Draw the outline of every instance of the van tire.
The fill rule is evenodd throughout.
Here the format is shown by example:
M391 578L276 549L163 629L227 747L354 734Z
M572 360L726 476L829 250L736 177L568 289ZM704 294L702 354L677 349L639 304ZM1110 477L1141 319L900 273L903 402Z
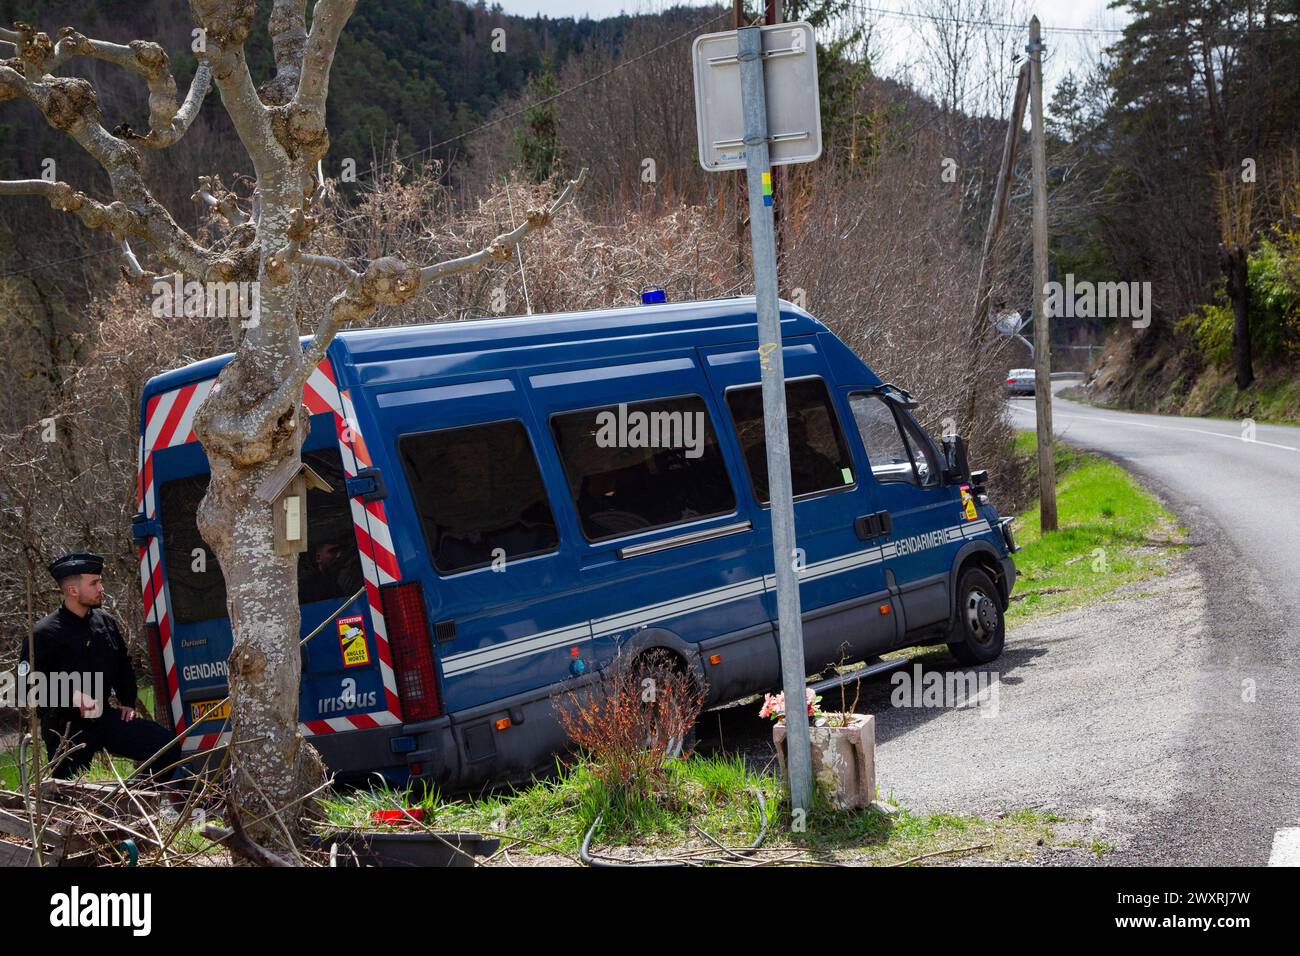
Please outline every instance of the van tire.
M999 591L995 583L983 569L972 566L965 569L959 574L955 606L955 613L948 645L950 652L961 663L967 665L987 664L1001 655L1005 639L1005 618Z

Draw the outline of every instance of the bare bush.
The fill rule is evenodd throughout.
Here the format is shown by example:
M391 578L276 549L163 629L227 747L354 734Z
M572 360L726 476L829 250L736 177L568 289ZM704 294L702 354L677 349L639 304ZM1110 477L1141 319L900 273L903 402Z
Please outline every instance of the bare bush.
M572 692L557 702L560 724L577 746L590 755L595 773L608 789L629 799L648 798L661 788L666 778L666 762L681 753L703 707L704 688L666 652L650 651L633 658L620 654L594 685Z

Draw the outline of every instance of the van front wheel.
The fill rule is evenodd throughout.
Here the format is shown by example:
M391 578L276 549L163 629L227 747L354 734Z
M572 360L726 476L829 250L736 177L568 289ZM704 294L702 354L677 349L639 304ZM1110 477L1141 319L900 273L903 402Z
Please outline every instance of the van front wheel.
M956 612L948 646L954 657L962 664L971 665L985 664L997 658L1002 653L1005 637L1005 622L1003 609L996 586L985 570L970 566L962 572L958 580Z

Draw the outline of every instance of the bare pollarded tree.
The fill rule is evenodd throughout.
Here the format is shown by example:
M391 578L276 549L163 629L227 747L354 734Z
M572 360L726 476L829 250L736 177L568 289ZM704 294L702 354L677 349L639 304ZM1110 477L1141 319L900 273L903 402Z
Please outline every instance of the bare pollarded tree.
M296 799L324 779L320 760L298 731L299 617L295 559L273 553L273 512L254 490L284 461L298 458L309 420L300 408L303 384L341 325L365 318L382 306L400 305L432 281L512 257L512 250L530 231L543 227L582 184L582 173L545 208L529 210L521 223L475 253L421 266L391 256L360 263L309 252L325 195L318 166L327 149L326 101L337 44L357 0L317 0L308 27L307 0L274 0L267 25L273 48L275 75L256 85L243 50L256 13L253 0L190 0L199 64L187 94L179 104L167 53L156 43L139 40L123 45L88 38L65 27L53 43L48 34L20 22L0 31L0 40L14 47L15 57L0 62L0 100L25 99L94 158L108 175L113 200L99 201L67 183L40 179L0 182L0 195L42 196L56 209L75 214L90 228L108 230L122 243L130 274L152 280L131 251L132 239L151 252L166 272L201 282L257 282L261 304L255 321L234 322L235 354L195 418L194 429L211 463L211 479L198 516L200 530L217 557L227 583L234 646L228 664L237 762L234 795L257 816L266 818L269 803L289 827L267 818L249 834L271 845L284 844L302 809ZM152 194L143 174L142 151L166 149L184 136L214 84L255 173L251 195L240 198L223 187L218 176L204 177L196 194L226 222L222 240L207 246L183 229ZM142 135L122 125L110 132L102 126L97 93L89 82L57 73L70 61L88 56L136 73L148 83L150 128ZM301 274L310 268L326 268L341 278L341 288L320 310L314 335L305 350L300 344L297 319Z

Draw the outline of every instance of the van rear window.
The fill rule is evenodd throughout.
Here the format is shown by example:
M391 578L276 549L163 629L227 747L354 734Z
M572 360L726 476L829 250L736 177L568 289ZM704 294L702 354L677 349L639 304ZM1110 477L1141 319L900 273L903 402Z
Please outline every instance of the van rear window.
M558 546L558 534L532 447L522 421L512 420L403 436L398 446L434 566L441 576L491 565L495 559L516 559L554 551Z
M818 377L786 382L787 415L793 497L810 495L852 485L854 480L850 456L824 381ZM727 399L750 475L756 499L765 505L769 502L766 440L763 413L761 385L728 389Z
M298 603L345 599L362 587L362 573L340 455L337 447L302 453L302 460L332 486L330 492L309 490L307 504L308 528L308 550L298 557ZM159 504L163 527L163 551L173 618L178 625L227 617L225 580L218 562L199 534L196 522L197 508L207 488L209 475L201 474L162 483L159 488Z
M624 404L552 416L552 428L584 535L591 541L599 541L728 513L735 509L735 496L705 404L697 395Z

